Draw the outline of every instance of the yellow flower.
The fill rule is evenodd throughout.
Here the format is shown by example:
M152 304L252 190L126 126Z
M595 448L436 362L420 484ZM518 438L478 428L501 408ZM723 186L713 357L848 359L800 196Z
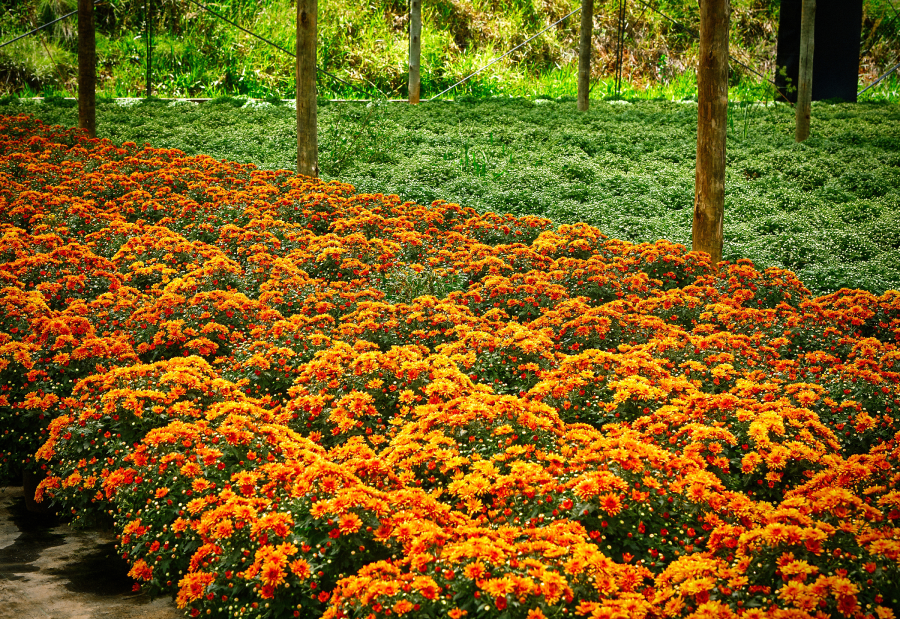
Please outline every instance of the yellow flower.
M176 599L176 604L178 608L184 608L191 602L200 598L204 594L206 587L215 581L215 575L211 573L199 572L191 572L184 576L179 582L179 590Z
M363 522L355 513L348 513L341 516L338 521L339 523L339 530L344 534L351 534L357 532L362 526Z
M611 516L617 515L623 508L622 502L620 497L611 493L607 493L597 497L599 507L605 511Z
M407 600L400 600L393 605L392 609L395 614L400 615L406 614L414 609L414 605Z
M311 572L309 564L304 559L300 558L301 559L296 559L289 564L289 567L292 573L302 580L304 580L309 577Z
M480 561L476 561L469 564L464 568L463 572L466 577L471 580L476 580L481 578L486 572L484 564Z

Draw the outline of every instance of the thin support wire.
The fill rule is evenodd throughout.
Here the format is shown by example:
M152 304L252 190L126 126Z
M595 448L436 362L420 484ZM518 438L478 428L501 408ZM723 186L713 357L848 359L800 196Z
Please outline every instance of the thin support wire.
M882 81L889 76L900 67L900 61L891 68L871 84L858 93L857 96L862 94ZM894 5L893 0L888 0L889 3L895 14L888 25L892 25L895 20L900 17L900 13ZM871 49L863 53L868 53Z
M550 29L562 22L581 10L580 6L563 17L523 42L474 72L429 99L428 102L432 101L467 81L473 77L520 48Z
M900 62L898 62L884 74L871 84L858 93L857 97L858 96L864 93L871 88L875 86L897 70L900 66Z
M671 22L679 28L693 37L699 40L699 34L693 30L685 26L673 18L652 6L643 0L636 0L642 5L665 18Z
M196 0L187 0L205 10L220 19L246 33L295 58L296 54L268 39L249 30L230 20ZM317 66L317 71L332 79L358 91L367 94L373 94L368 92L356 85L346 81ZM370 82L368 83L386 99L387 95L376 86Z
M772 79L768 78L730 54L729 55L730 59L733 61L762 79L774 85L775 83Z
M729 52L729 59L746 69L760 78L772 84L779 95L789 104L793 105L783 91L779 88L774 80L763 75L731 54ZM694 38L699 40L699 33L685 26L673 18L652 6L643 0L636 0L641 4L670 21L676 26Z
M77 13L77 10L75 10L33 29L6 42L0 44L0 48L2 48L24 38L37 33L40 31ZM95 0L94 2L95 6L101 0Z
M894 16L890 18L886 25L883 26L885 29L892 26L897 19L900 18L900 13L894 5L892 0L888 0L891 7L894 12ZM877 38L875 42L867 49L860 54L861 57L869 53L874 46L877 42ZM895 34L888 38L889 42L896 38L897 34L896 32Z
M624 50L624 34L626 19L626 8L627 0L620 0L620 4L618 20L618 37L616 59L616 76L615 80L616 96L620 97L621 83L623 70Z

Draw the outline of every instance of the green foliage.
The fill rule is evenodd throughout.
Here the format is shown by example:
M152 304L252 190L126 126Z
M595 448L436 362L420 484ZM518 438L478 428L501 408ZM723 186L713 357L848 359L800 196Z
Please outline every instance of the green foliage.
M337 177L349 166L355 163L395 163L392 152L394 129L391 122L386 119L386 101L373 101L365 104L337 106L333 120L324 131L320 144L320 168L322 173L331 177Z
M152 92L160 96L180 97L217 96L288 97L294 92L294 63L285 50L294 50L295 7L291 0L225 0L203 3L216 13L282 48L269 45L188 0L153 0L152 5ZM593 93L596 98L645 96L673 99L696 97L694 70L697 55L698 5L695 0L662 0L653 4L657 12L629 3L625 37L624 84L618 93L613 80L618 42L617 11L620 0L599 0L594 3ZM423 5L421 77L423 98L431 97L483 66L578 7L572 0L437 0ZM345 82L319 74L319 92L330 97L407 96L407 3L396 0L320 0L317 57L321 68ZM575 96L579 19L575 14L453 91L450 96ZM96 5L99 92L110 97L145 95L147 58L145 1L141 0L111 0ZM40 34L0 49L0 91L32 96L58 90L72 96L77 90L76 19L61 21ZM762 75L773 75L778 4L770 0L733 0L730 49ZM895 61L898 20L891 20L892 8L883 0L866 0L863 26L865 83ZM25 0L0 3L0 32L8 39L75 9L75 0ZM736 63L731 68L731 91L739 100L758 100L759 77ZM874 90L875 97L898 96L896 79ZM673 24L663 14L672 17L686 28Z
M440 198L485 212L546 216L558 224L585 221L612 237L637 242L665 239L690 245L696 141L696 104L646 101L594 102L589 112L580 114L568 99L518 99L506 97L484 101L436 102L415 106L381 103L331 103L318 107L320 160L323 176L351 183L361 192L394 194L426 205ZM793 269L815 294L846 287L872 290L900 289L900 126L897 105L871 103L826 105L817 102L813 107L813 137L798 146L793 139L793 109L781 104L754 108L748 122L738 116L729 134L724 257L731 260L748 257L757 265ZM290 106L228 97L203 105L174 105L164 102L98 103L98 134L118 142L131 141L246 162L270 169L294 169L296 158L294 111ZM77 125L76 109L68 102L49 99L41 106L8 100L0 108L1 114L31 112L50 123ZM396 288L395 293L404 298L413 292Z
M421 296L432 296L439 299L445 297L451 292L465 290L468 283L466 276L462 273L449 272L445 269L435 269L414 265L404 264L381 274L379 289L384 292L386 301L392 303L409 303Z

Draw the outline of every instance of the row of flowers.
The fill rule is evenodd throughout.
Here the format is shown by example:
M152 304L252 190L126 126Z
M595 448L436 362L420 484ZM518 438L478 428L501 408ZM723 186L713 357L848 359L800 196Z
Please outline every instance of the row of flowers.
M425 207L390 196L358 194L346 185L127 143L119 146L21 116L0 119L0 477L13 480L25 468L47 472L37 494L80 523L113 522L137 587L173 598L192 614L225 617L608 617L805 616L889 617L900 611L900 295L845 290L814 300L791 272L757 269L746 260L712 269L705 256L668 242L634 245L609 239L587 225L553 227L547 219L482 214L442 201Z

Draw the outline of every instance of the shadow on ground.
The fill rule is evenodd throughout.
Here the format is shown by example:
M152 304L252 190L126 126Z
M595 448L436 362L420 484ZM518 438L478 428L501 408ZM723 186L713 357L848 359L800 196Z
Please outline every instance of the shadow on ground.
M169 599L150 600L148 596L132 593L132 581L127 575L129 566L116 552L114 535L105 531L76 531L52 515L36 514L27 511L21 487L0 488L0 619L172 619L183 616Z

